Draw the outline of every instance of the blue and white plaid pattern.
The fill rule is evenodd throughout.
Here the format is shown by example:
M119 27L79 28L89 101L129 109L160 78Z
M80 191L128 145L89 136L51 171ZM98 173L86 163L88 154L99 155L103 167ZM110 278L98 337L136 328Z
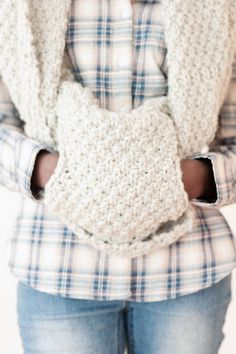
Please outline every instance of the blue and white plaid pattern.
M22 199L21 207L10 237L11 251L9 262L10 270L19 280L39 290L67 297L107 300L122 299L137 301L157 301L174 298L206 288L229 274L236 265L236 241L227 223L219 210L220 206L236 203L236 55L228 93L219 115L220 123L217 138L207 152L191 158L211 158L217 190L217 200L213 203L208 200L192 200L196 215L193 231L186 235L170 246L141 257L130 258L122 256L110 256L88 245L81 244L75 234L62 224L58 218L44 206L42 200L36 200L30 189L30 180L36 156L39 150L48 148L24 134L23 124L12 102L5 84L0 81L0 179L0 183L8 188L19 192ZM137 1L133 4L128 0L111 1L107 0L73 0L66 40L75 79L90 87L99 100L101 106L111 110L129 110L140 105L146 98L166 95L168 90L168 68L161 5L160 1Z

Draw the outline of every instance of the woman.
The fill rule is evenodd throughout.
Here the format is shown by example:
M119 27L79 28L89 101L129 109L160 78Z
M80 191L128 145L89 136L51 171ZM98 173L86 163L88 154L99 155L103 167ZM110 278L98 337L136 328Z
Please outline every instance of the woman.
M23 122L5 81L1 82L0 101L1 123L0 138L1 184L22 194L22 201L11 239L10 271L18 278L17 308L20 333L25 353L123 353L126 345L129 353L166 354L217 353L223 338L222 329L227 308L231 298L231 274L236 262L235 245L232 232L218 208L235 202L236 114L235 60L227 94L219 115L220 122L216 140L211 145L210 150L181 162L182 176L185 189L195 209L194 227L191 233L182 236L177 242L139 257L130 257L108 254L80 241L75 234L63 224L61 220L44 205L42 192L57 166L59 155L45 144L28 137L24 132ZM101 106L113 111L128 110L141 105L148 97L166 96L168 88L168 64L166 58L165 27L163 23L162 5L160 1L132 1L126 0L117 2L88 0L71 0L65 50L69 56L71 69L75 80L90 88L98 99ZM31 12L37 7L42 8L39 1L27 1ZM54 0L47 3L49 10L60 7ZM50 19L45 12L41 19L45 26ZM48 32L48 38L56 40L55 34ZM17 9L21 15L24 2ZM20 21L18 31L24 31ZM0 14L4 6L0 4ZM26 41L28 32L24 32Z

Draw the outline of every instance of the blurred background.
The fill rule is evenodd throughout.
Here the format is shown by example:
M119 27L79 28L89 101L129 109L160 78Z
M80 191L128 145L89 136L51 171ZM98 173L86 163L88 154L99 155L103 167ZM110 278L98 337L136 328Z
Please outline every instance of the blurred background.
M12 226L12 222L16 215L19 201L17 194L11 192L0 186L0 270L1 287L0 296L0 330L1 346L0 353L5 354L23 354L17 325L16 308L16 279L11 274L8 268L8 263L9 247L7 241ZM233 274L232 285L233 297L227 313L226 320L224 327L225 338L220 349L219 354L236 354L236 268ZM221 210L233 230L236 238L236 204L222 208Z

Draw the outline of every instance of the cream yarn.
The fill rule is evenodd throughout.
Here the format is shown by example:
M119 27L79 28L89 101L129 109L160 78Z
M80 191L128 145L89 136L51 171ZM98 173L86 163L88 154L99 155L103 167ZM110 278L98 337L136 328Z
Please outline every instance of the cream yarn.
M71 229L75 231L79 238L103 250L130 255L134 255L146 253L155 247L161 247L173 242L192 227L192 215L188 205L188 199L181 180L181 173L178 153L176 131L172 120L165 112L167 108L165 98L148 103L129 114L118 114L100 109L94 102L93 97L75 83L64 82L60 90L57 104L58 126L58 149L60 153L59 165L45 188L45 202L52 210L59 211L62 220L69 225ZM157 117L156 111L160 112Z
M223 102L231 74L236 35L236 2L232 0L209 0L205 2L190 0L163 0L163 6L167 47L169 93L167 97L159 97L146 101L144 105L128 113L109 112L100 108L89 90L74 82L66 66L64 51L65 33L70 4L68 0L59 3L55 0L2 0L0 7L0 70L24 122L26 134L41 141L61 153L56 169L45 188L45 204L58 214L62 221L75 232L81 240L107 252L135 256L145 254L156 248L167 246L193 228L193 209L188 199L181 179L180 160L201 152L202 148L213 140L217 127L219 110Z

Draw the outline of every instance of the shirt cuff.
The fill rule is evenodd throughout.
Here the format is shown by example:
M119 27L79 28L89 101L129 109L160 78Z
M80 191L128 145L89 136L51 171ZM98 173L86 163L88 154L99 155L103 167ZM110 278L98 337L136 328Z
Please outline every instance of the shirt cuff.
M221 177L222 173L222 168L221 164L220 157L216 156L218 155L210 152L206 154L201 154L193 157L190 159L196 159L200 160L204 158L205 159L209 159L207 160L211 161L212 170L214 178L215 186L216 194L217 192L216 198L212 199L194 198L189 201L194 205L201 207L210 208L218 208L222 206L225 202L227 202L224 198L226 198L226 196L224 197L224 183L225 183ZM219 170L221 171L219 174Z
M34 191L31 188L31 182L32 174L34 169L36 158L38 154L41 150L45 150L49 152L54 152L54 150L43 144L42 144L35 140L27 137L23 137L25 138L20 139L16 147L15 169L15 173L16 183L18 187L19 192L37 202L42 203L44 195L43 191L45 190L41 189Z

